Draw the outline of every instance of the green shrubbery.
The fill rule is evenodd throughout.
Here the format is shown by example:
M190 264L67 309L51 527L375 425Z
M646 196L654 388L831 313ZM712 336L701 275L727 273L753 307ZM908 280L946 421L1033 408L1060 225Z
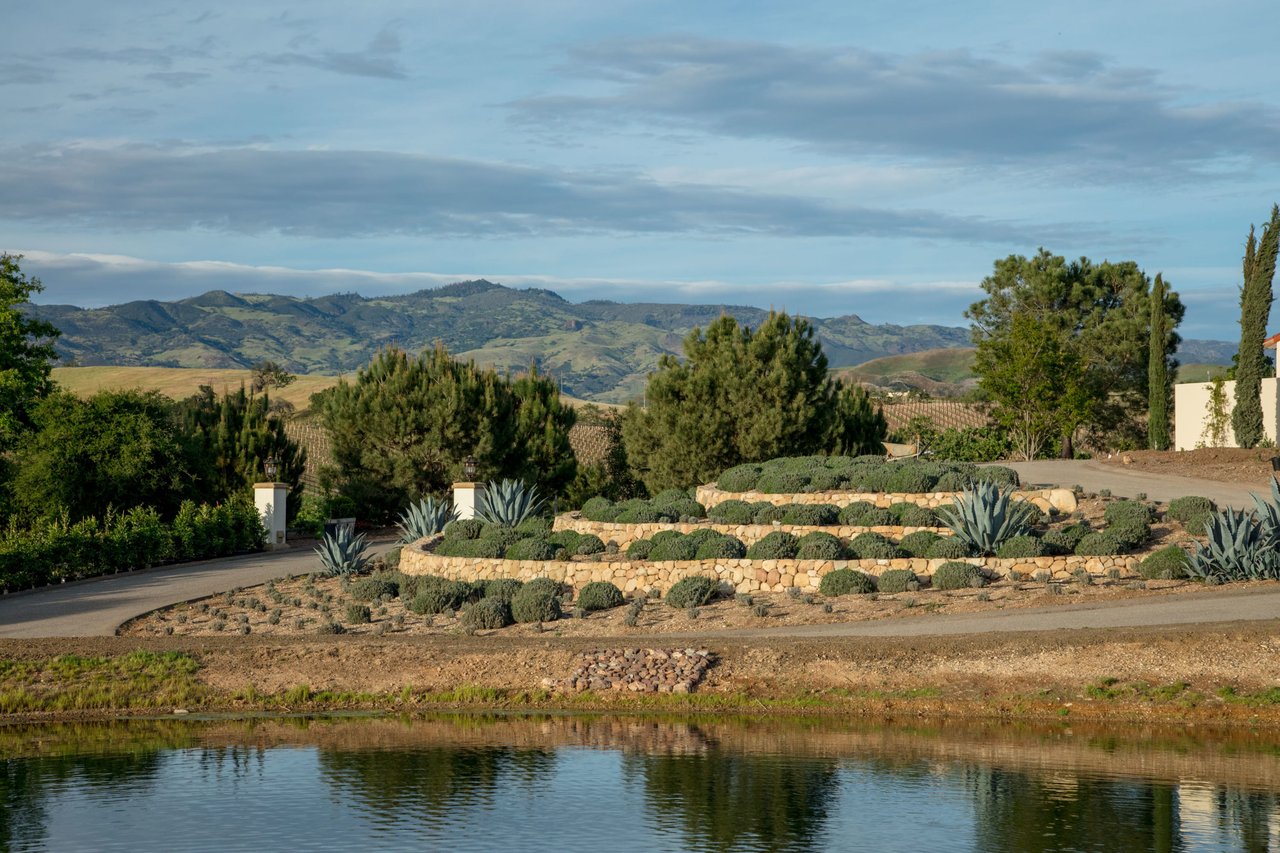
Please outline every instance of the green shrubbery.
M375 576L359 579L352 583L349 592L352 599L359 602L368 602L383 598L390 599L399 596L399 584L393 579L383 576Z
M908 569L890 569L881 573L877 580L877 588L879 592L891 594L912 591L918 587L918 581L914 572Z
M585 584L578 593L577 606L588 612L611 609L622 605L625 601L622 591L615 585L606 581L596 581Z
M553 560L557 555L559 547L546 540L534 538L519 539L510 545L505 552L505 559L516 560L525 560L544 561Z
M1079 556L1112 556L1120 554L1125 550L1124 546L1118 538L1111 532L1104 530L1103 531L1089 532L1082 537L1076 546L1074 553Z
M719 590L719 583L712 578L700 576L691 576L682 579L673 584L666 596L666 603L673 608L680 609L702 606L715 598Z
M792 534L782 531L776 531L767 535L747 548L746 557L752 560L785 559L794 559L799 551L799 540Z
M839 596L849 594L864 594L876 591L876 579L867 574L849 569L836 569L824 575L820 581L819 592L825 596Z
M898 544L899 549L908 555L914 557L926 557L933 546L942 537L932 531L924 530L919 530L906 535L901 538Z
M838 508L829 504L793 504L786 507L781 519L781 523L787 525L816 526L835 525L838 519Z
M972 555L972 551L968 543L957 537L952 536L948 537L941 537L930 546L925 556L932 559L961 559Z
M560 584L545 578L537 578L526 583L512 596L510 604L512 616L516 622L526 623L554 621L561 617L560 597Z
M592 498L584 503L580 513L586 519L597 522L636 523L676 522L706 517L706 509L682 490L667 490L650 500L635 498L616 503L602 497Z
M1217 509L1213 501L1199 496L1184 496L1170 502L1166 514L1168 518L1181 522L1186 530L1194 535L1200 535L1204 533L1208 522Z
M414 597L406 605L408 609L417 614L436 614L456 610L473 597L474 591L470 584L429 575L417 577ZM402 589L402 601L405 594Z
M493 630L502 628L512 624L513 620L511 603L507 599L492 597L486 597L465 607L461 613L460 620L461 627L466 631L483 630Z
M1006 540L997 548L996 556L1000 558L1032 558L1044 555L1045 550L1041 539L1031 535L1019 535Z
M849 550L859 559L892 559L902 556L902 553L894 543L882 535L874 532L865 532L853 538L850 543Z
M1076 548L1085 535L1091 532L1087 524L1079 523L1046 532L1042 540L1049 554L1055 556L1075 553Z
M726 492L743 492L756 491L773 494L833 491L855 491L909 493L926 493L941 490L955 491L975 481L985 481L1007 486L1017 486L1019 482L1016 472L1006 467L998 466L977 467L969 463L908 460L889 462L878 456L845 457L837 456L781 457L758 464L740 465L722 472L717 481L717 487Z
M1139 565L1139 572L1144 578L1166 580L1188 578L1187 568L1189 563L1188 554L1180 546L1170 545L1144 558Z
M984 586L986 582L985 575L979 567L963 562L947 562L935 570L932 576L932 586L939 590L953 590Z
M810 560L842 560L848 558L848 549L840 539L828 533L814 531L799 539L797 555L797 559Z

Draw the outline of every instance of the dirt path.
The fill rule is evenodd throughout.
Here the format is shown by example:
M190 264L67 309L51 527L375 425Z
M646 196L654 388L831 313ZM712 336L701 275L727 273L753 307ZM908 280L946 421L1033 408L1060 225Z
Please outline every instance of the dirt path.
M1088 492L1098 492L1106 488L1115 496L1134 497L1143 492L1149 500L1167 501L1187 495L1199 495L1209 498L1219 505L1239 508L1252 507L1251 492L1266 493L1268 487L1265 480L1254 483L1230 483L1136 470L1092 460L1039 460L1031 462L1000 463L1017 471L1024 485L1040 487L1052 485L1067 487L1078 485Z

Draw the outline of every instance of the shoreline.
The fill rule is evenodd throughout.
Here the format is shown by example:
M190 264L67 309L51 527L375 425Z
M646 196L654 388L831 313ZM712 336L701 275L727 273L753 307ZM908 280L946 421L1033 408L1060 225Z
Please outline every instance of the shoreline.
M699 637L421 637L121 637L0 641L0 724L166 716L179 709L191 714L317 713L348 711L413 714L441 711L487 712L687 714L968 720L1087 721L1091 723L1203 725L1280 729L1280 620L1250 623L899 638ZM547 691L542 679L566 679L586 651L671 646L708 648L716 661L692 694Z

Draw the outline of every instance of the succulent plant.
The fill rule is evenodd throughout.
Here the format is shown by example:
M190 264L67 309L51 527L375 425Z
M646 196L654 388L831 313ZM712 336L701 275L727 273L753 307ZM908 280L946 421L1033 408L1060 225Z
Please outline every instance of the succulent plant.
M545 503L538 495L536 487L527 487L522 480L505 479L499 483L489 483L482 493L478 494L475 510L477 517L487 522L513 528L538 513Z
M401 516L397 526L401 533L399 541L406 544L442 532L445 526L458 518L458 513L451 503L437 500L429 496L415 503L410 505Z
M952 505L939 507L936 511L938 518L953 531L954 537L966 543L976 552L983 555L993 555L1005 540L1026 534L1029 530L1025 513L1012 498L1012 490L1004 491L995 483L980 481L965 489Z
M1269 534L1264 531L1264 524L1258 524L1250 512L1225 509L1209 517L1206 527L1207 542L1203 544L1197 543L1197 548L1186 569L1190 576L1214 583L1229 581L1270 579L1280 579L1280 554L1269 540Z
M325 574L332 576L349 576L364 573L372 559L365 553L368 547L364 534L353 535L349 528L339 526L335 535L325 535L315 550L321 561Z

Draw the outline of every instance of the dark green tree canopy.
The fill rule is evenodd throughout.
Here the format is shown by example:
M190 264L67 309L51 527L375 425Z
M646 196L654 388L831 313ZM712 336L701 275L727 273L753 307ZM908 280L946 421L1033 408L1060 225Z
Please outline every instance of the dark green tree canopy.
M827 361L809 323L775 311L756 330L740 326L732 316L720 317L704 331L696 328L684 341L685 360L665 356L647 384L645 408L632 406L623 418L623 435L628 460L651 492L710 481L721 471L744 462L829 451L879 454L887 430L882 416L872 410L861 389L840 389L828 378Z
M12 448L20 435L32 425L32 408L55 389L49 373L57 357L52 341L61 333L52 324L29 317L20 307L29 303L31 295L44 289L38 278L26 278L19 266L22 256L0 253L0 453Z
M967 310L980 364L994 365L994 359L982 357L983 350L1011 338L1015 316L1034 319L1037 334L1056 337L1056 344L1042 352L1068 356L1080 366L1077 382L1085 391L1083 399L1072 390L1072 402L1051 399L1041 400L1058 413L1063 450L1069 453L1076 433L1084 429L1096 444L1113 447L1134 447L1146 444L1141 418L1148 404L1151 333L1150 280L1133 261L1095 263L1086 258L1070 262L1043 249L1034 258L1012 255L995 263L993 273L981 283L988 296ZM1164 297L1164 314L1168 327L1163 355L1170 374L1177 368L1173 356L1181 340L1174 331L1185 313L1177 294L1169 290ZM997 408L1016 409L1024 400L1016 396L1001 396L994 386L988 389ZM1044 387L1042 393L1068 393Z
M1243 284L1241 292L1241 339L1236 361L1235 405L1232 412L1232 424L1236 443L1242 447L1254 447L1265 438L1261 400L1261 379L1268 375L1269 367L1263 348L1273 297L1272 285L1280 246L1280 206L1273 205L1270 221L1264 227L1261 237L1256 239L1252 226L1247 239L1243 264Z
M483 479L514 477L538 486L543 495L556 495L576 476L576 466L567 437L574 420L574 411L560 402L557 385L534 370L514 380L469 362L455 361L441 345L414 358L395 348L384 351L350 383L344 382L313 397L312 404L331 436L334 459L325 474L335 488L377 519L390 519L411 501L427 495L441 495L461 476L462 462L468 455L476 456Z

